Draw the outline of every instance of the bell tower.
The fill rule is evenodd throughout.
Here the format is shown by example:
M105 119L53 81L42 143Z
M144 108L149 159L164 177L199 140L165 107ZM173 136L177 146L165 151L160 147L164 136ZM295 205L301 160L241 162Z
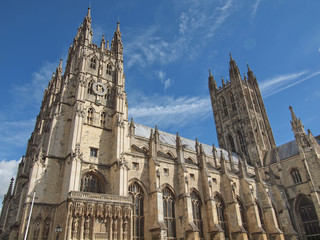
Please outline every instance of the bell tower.
M221 148L230 149L234 152L246 157L248 163L252 165L255 161L258 165L262 165L265 152L276 147L275 142L260 91L256 77L248 66L247 74L242 80L238 66L230 54L229 71L230 81L225 81L222 77L222 86L217 87L217 83L209 70L209 89L219 145Z

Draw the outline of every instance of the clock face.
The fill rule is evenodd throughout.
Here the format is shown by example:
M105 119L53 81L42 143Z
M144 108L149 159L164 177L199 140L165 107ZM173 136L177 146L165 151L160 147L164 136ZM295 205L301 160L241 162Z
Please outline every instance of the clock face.
M100 96L103 96L107 94L107 89L105 85L99 82L95 82L92 87L94 93Z

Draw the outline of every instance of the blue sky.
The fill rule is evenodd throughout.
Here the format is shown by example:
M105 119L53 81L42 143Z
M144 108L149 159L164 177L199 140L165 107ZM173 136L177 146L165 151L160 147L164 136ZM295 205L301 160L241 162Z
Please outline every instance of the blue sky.
M198 138L200 142L217 145L216 134L207 84L209 67L220 86L220 77L228 78L229 52L231 51L242 73L246 73L247 61L258 80L277 145L293 140L288 106L292 105L296 114L301 118L306 129L310 128L315 135L320 134L320 109L319 105L320 91L320 1L316 0L305 1L279 0L275 1L259 0L167 0L160 1L133 0L119 1L91 1L91 8L94 43L100 44L102 33L111 40L119 18L124 48L126 83L129 105L129 113L135 122L152 127L157 124L159 129L193 139ZM1 81L0 96L0 176L4 179L0 192L1 196L6 188L20 158L25 153L26 145L34 126L41 102L43 92L60 59L66 60L68 49L85 14L90 3L84 0L52 1L14 1L2 1L1 21L0 56Z

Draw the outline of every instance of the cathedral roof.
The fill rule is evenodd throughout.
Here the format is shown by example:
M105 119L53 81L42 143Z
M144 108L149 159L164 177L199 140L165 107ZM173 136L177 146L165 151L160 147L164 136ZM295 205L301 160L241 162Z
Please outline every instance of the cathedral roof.
M176 135L161 131L159 131L159 138L161 142L167 144L171 145L176 146ZM138 124L135 123L135 135L140 137L147 138L147 140L150 136L150 132L152 128ZM194 141L186 138L180 137L182 144L183 148L188 150L195 151L197 150L195 148L196 142ZM209 156L213 156L212 150L212 146L205 144L202 143L203 149L206 155ZM225 150L220 148L216 147L218 158L222 157L221 156L221 151L224 156L225 159L229 159L228 155L228 151ZM238 163L239 158L240 158L236 153L232 153L232 156L233 162Z

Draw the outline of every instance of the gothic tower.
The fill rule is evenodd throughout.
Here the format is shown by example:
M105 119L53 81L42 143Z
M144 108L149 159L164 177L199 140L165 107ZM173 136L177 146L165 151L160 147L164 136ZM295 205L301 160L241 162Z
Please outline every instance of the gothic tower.
M230 149L235 152L246 157L249 164L257 163L258 165L262 164L265 152L276 147L273 135L262 98L256 78L248 65L247 77L241 78L240 72L238 67L230 54L230 62L229 73L230 81L225 81L222 77L222 85L218 88L213 76L209 72L209 88L219 144L220 148Z

